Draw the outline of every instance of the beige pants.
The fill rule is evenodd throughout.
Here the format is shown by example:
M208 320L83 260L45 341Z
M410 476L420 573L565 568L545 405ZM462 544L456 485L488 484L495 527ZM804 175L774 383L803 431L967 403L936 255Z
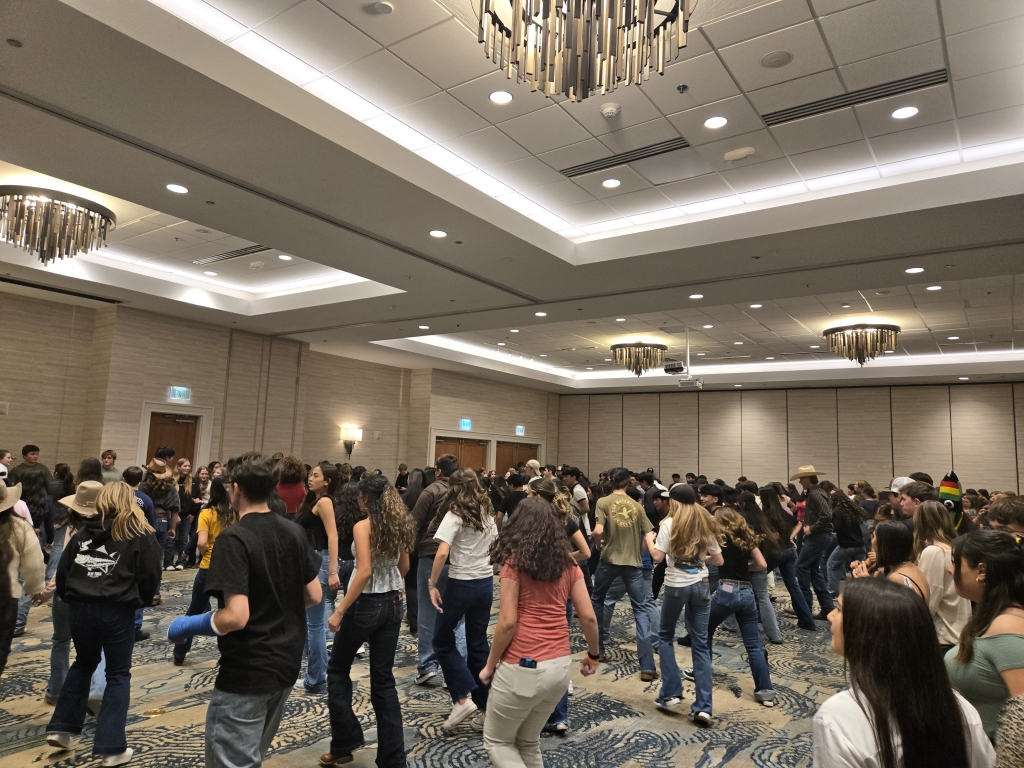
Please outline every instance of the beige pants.
M536 669L525 668L514 664L503 663L498 666L489 692L484 731L484 746L494 766L498 768L543 768L539 739L543 727L558 702L568 689L572 659L567 656L538 663Z

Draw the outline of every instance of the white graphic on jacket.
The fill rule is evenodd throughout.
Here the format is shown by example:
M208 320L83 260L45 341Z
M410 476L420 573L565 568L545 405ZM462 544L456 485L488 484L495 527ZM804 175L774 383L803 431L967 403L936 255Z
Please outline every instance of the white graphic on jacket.
M97 578L109 574L118 561L119 553L108 553L103 545L91 550L92 540L83 540L80 545L79 551L75 559L75 563L85 568L89 578Z

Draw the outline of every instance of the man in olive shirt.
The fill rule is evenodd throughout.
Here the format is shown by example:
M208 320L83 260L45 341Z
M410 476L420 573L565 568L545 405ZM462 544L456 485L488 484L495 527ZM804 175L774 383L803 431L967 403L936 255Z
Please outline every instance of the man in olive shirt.
M616 577L622 578L629 596L635 620L637 645L642 681L649 682L657 679L652 643L652 629L648 616L648 599L643 578L641 553L652 549L654 542L653 526L642 506L627 495L626 489L631 479L629 471L621 467L611 471L612 493L597 502L593 535L600 549L601 560L594 578L592 602L599 626L603 626L605 609L604 600ZM605 657L605 648L601 647L601 656Z
M30 444L24 446L22 450L23 462L9 470L6 481L9 487L22 482L25 475L33 472L43 474L44 488L53 477L49 469L39 462L40 447Z

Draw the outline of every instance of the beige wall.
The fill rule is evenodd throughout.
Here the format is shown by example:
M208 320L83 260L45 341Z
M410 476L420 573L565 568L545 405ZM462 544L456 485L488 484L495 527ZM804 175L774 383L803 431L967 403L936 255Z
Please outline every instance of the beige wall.
M844 484L866 479L877 488L885 488L893 476L924 470L937 482L952 468L965 486L1018 491L1024 468L1024 384L981 384L977 385L671 393L648 395L565 395L560 398L558 463L576 464L593 479L601 471L620 464L639 470L653 465L666 480L674 473L697 472L732 483L743 474L760 483L785 478L803 464L814 464L823 477Z

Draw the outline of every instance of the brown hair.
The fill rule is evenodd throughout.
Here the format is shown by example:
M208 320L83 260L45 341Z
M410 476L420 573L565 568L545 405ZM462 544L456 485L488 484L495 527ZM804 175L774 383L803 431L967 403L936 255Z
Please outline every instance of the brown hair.
M921 553L929 544L942 542L951 547L956 537L956 532L951 519L950 512L941 502L928 500L922 503L914 512L914 550L915 558L920 558Z
M899 493L905 495L909 498L923 502L926 501L939 501L938 491L934 487L927 483L915 481L900 488Z
M280 482L286 484L302 483L306 475L306 468L302 461L294 455L289 454L282 459L278 469Z
M449 478L449 489L445 500L439 507L437 515L441 520L448 511L454 514L462 521L463 526L482 532L487 526L487 518L494 513L488 494L482 486L474 470L468 469L456 469Z
M529 488L532 493L544 499L552 505L554 511L561 523L565 525L572 510L571 504L568 495L559 489L555 482L550 478L543 478L529 484Z
M501 534L492 545L490 550L492 562L499 565L508 564L518 571L529 574L535 580L545 582L556 582L568 568L576 567L576 562L571 556L569 540L550 503L537 495L525 499L517 506L516 512L503 527Z
M101 455L101 459L111 458L116 461L117 455L115 451L109 449L104 451L103 451Z
M744 551L751 551L759 546L761 539L750 527L740 513L730 507L724 506L717 509L714 514L720 528L720 537L723 547L730 542Z

